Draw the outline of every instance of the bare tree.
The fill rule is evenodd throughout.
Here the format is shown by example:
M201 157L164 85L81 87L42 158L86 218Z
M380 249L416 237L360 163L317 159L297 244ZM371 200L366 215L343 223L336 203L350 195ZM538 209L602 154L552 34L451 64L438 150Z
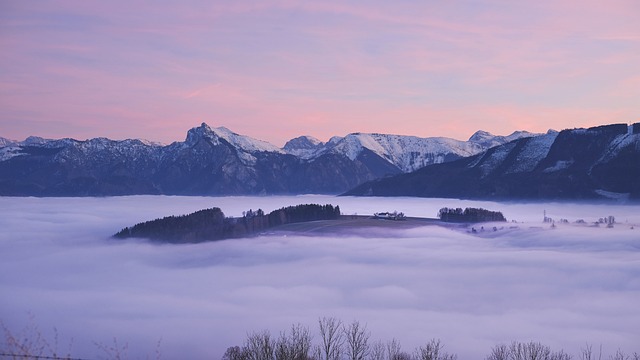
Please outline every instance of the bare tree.
M228 348L222 358L222 360L246 360L248 359L246 350L245 349L238 346L233 346Z
M71 341L69 345L69 351L67 355L62 355L58 350L58 346L59 334L56 328L53 329L54 334L53 339L53 343L50 343L40 329L35 320L35 316L29 313L29 320L25 328L18 332L11 331L0 319L0 327L4 335L4 343L0 345L0 349L3 353L12 354L13 358L20 359L36 358L41 357L49 357L58 359L70 358L72 343ZM126 351L126 343L122 350ZM120 352L115 354L119 356Z
M373 342L370 347L369 358L371 360L385 360L386 352L386 348L383 342L379 340Z
M294 350L290 340L287 336L285 332L281 332L280 336L276 342L275 347L275 360L290 360L294 359Z
M275 343L272 339L269 330L265 330L261 332L255 332L248 335L245 346L246 355L248 360L274 360L274 351Z
M628 355L627 355L619 349L618 349L615 354L610 357L611 360L630 360L630 356Z
M560 351L552 353L550 357L551 360L571 360L572 358L572 356L566 353L562 350L560 350Z
M341 330L342 322L334 317L324 317L319 320L319 327L322 343L316 353L318 360L339 360L340 357L343 350L344 338Z
M449 354L442 351L443 347L439 339L433 339L423 346L418 347L415 352L415 356L417 360L457 360L457 355L453 354Z
M309 353L311 349L311 336L307 327L303 326L300 324L292 325L292 326L289 336L285 333L281 333L280 337L276 343L275 350L275 360L307 360L309 357Z
M398 340L394 338L387 343L387 360L412 360L411 355L407 353L402 351L401 346Z
M387 343L387 348L388 360L397 360L399 355L401 352L401 346L398 340L394 338L395 339L393 339Z
M348 359L353 360L363 360L369 355L369 346L368 342L370 334L366 329L366 325L362 326L358 321L353 321L352 323L344 327L343 331L347 346L346 351Z
M486 360L508 360L510 359L510 355L509 348L506 344L500 344L493 347L490 355L486 357Z
M496 356L494 357L488 357L487 359L495 360L499 359L518 360L569 360L573 357L562 350L553 353L550 348L538 342L529 342L527 343L514 341L508 348L504 345L500 345L494 348L494 350L490 356ZM582 356L589 356L585 359L591 359L591 350L589 346L588 351L583 351L584 355Z
M581 349L580 356L580 360L596 360L596 357L594 353L591 345L587 344L586 347ZM599 353L597 357L597 360L601 360L602 358L602 346L600 346Z

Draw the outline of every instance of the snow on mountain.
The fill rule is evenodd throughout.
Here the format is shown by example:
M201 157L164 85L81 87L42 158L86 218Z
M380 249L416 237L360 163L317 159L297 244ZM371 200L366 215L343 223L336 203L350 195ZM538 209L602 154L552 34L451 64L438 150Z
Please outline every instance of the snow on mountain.
M549 131L547 134L534 136L527 140L520 150L514 152L516 144L510 141L498 147L492 148L486 152L485 156L481 156L467 166L469 169L479 165L482 177L486 176L494 172L496 168L503 165L508 156L515 156L513 163L505 172L509 174L530 171L536 167L538 163L548 155L550 149L558 134L556 131ZM524 137L529 137L531 134L527 132L517 132ZM501 137L505 140L510 137L517 133L515 133L506 137ZM483 139L475 138L479 141L486 143Z
M495 137L496 136L486 131L480 130L479 130L473 134L469 139L468 141L482 145L486 144L488 145L492 142Z
M447 197L459 198L512 199L590 199L613 198L620 200L629 199L640 199L640 160L640 122L630 127L626 124L612 124L583 129L569 129L559 132L551 131L543 135L521 138L489 149L472 157L433 166L428 166L412 173L387 177L364 183L346 193L346 195ZM480 133L472 140L479 141L490 140L486 133Z
M213 129L213 132L240 150L251 153L258 152L274 152L283 154L285 151L267 142L235 133L225 127L218 127ZM205 127L206 124L202 123Z
M499 166L504 163L505 159L510 155L515 146L515 143L508 143L501 146L489 149L484 156L479 156L477 160L469 165L468 168L473 168L479 164L479 166L481 173L481 177L484 177L491 173Z
M535 135L524 131L515 132L508 136L496 136L484 131L478 131L467 142L441 137L423 138L412 136L370 133L353 133L344 137L334 136L326 144L310 136L301 136L291 140L281 149L267 142L235 133L225 127L212 128L203 122L199 127L190 129L184 142L177 142L168 146L180 148L191 147L203 140L214 146L220 145L223 141L233 147L240 158L248 166L256 163L256 153L264 152L293 155L305 161L312 161L327 153L343 155L353 161L362 153L363 149L368 149L404 172L410 172L430 164L440 163L462 157L474 155L489 148L520 138ZM152 148L160 148L165 145L141 140L127 140L117 141L104 138L98 138L81 141L68 138L53 140L32 136L21 142L15 142L3 139L0 145L3 149L0 159L4 160L24 153L19 147L36 146L52 149L69 147L94 153L110 148L116 153L137 158L141 156L154 156ZM10 144L19 148L11 148Z
M0 147L0 161L4 161L14 157L17 156L24 155L28 155L24 152L23 152L21 147L17 146L10 145L8 146L4 146Z
M142 194L222 194L339 193L371 180L380 181L380 190L388 185L382 179L391 175L421 169L405 178L424 177L424 183L409 183L401 185L421 196L436 196L449 190L451 196L461 196L464 188L477 189L468 191L469 196L508 194L513 189L515 196L571 196L591 187L589 180L602 185L598 189L611 192L640 194L629 179L639 173L637 155L640 150L640 123L628 127L625 123L536 135L526 132L516 132L507 136L495 136L487 132L477 132L467 141L438 137L428 138L370 133L355 133L342 137L337 136L324 143L307 135L293 139L280 149L266 142L237 134L224 127L212 128L204 124L189 130L185 141L162 145L136 139L120 140L97 138L81 141L68 138L54 140L32 137L20 142L3 141L0 152L0 192L7 195L68 195L72 196ZM583 187L579 188L566 181L566 174L578 174ZM460 174L442 183L440 169L447 169ZM476 157L457 162L453 160L477 154ZM398 184L388 188L398 193ZM424 167L436 163L447 163L432 167ZM486 148L496 143L504 145Z
M221 144L221 139L232 146L245 165L254 165L257 160L254 154L261 152L269 152L281 154L286 153L283 150L267 142L235 133L225 127L210 128L206 123L202 123L201 126L190 129L187 134L187 138L184 143L177 145L182 146L192 146L202 139L209 141L212 145L216 146Z
M509 135L505 136L497 136L485 131L480 130L475 133L469 138L469 142L477 144L481 146L485 149L504 144L521 138L534 136L539 135L525 131L516 131Z
M558 132L550 131L546 134L534 137L533 137L525 144L521 152L519 152L514 165L505 172L508 173L516 173L529 171L537 166L541 160L547 157L550 149L558 134Z
M324 143L317 139L313 137L309 136L300 136L290 140L286 143L282 149L286 152L301 158L307 159L312 157L324 144Z
M348 135L342 139L332 148L327 151L342 153L353 160L361 153L363 148L367 148L398 167L404 172L410 172L429 164L444 162L447 155L466 156L472 155L482 150L475 145L467 142L444 138L421 138L413 136L388 135L384 134L366 134L359 133Z
M1 137L0 138L0 147L12 146L18 143L17 142L17 141L12 140Z
M219 137L214 132L206 123L202 123L201 126L192 128L187 132L187 136L184 143L175 143L172 145L177 145L185 147L194 146L203 139L209 141L213 145L220 145Z
M611 145L599 160L598 163L602 163L607 162L611 159L617 156L621 151L627 147L631 146L635 147L636 151L640 151L640 133L633 133L633 125L630 125L627 133L619 135L613 140Z
M314 159L326 153L342 154L352 160L356 159L365 147L405 172L410 172L431 164L444 162L456 158L474 155L491 147L503 144L516 139L536 135L523 131L514 133L508 136L496 136L484 131L477 131L469 141L463 141L441 137L422 138L414 136L368 133L355 133L342 137L333 137L325 145L294 153L306 160Z

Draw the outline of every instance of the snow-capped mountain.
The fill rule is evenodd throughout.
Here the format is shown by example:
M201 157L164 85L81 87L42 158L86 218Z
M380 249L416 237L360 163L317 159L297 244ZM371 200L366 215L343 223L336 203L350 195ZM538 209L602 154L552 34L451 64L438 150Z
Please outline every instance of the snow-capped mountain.
M49 140L32 138L0 148L0 195L75 196L141 194L186 194L193 195L307 193L340 193L364 181L399 172L392 164L364 155L354 161L336 154L326 154L310 161L303 160L263 141L236 134L225 128L213 128L204 124L189 130L184 142L177 142L164 146L136 140L115 141L103 138L80 141L71 139Z
M12 146L13 145L17 144L17 141L12 140L1 137L0 138L0 147Z
M525 131L516 131L511 134L507 136L497 136L485 131L480 130L475 133L469 138L469 142L476 144L486 149L507 143L517 139L539 135ZM554 132L553 130L549 130L549 132Z
M55 140L32 137L20 142L4 139L0 148L0 195L73 196L141 194L178 194L201 195L251 194L341 193L368 181L441 165L438 169L450 169L444 165L456 159L469 162L467 169L478 174L480 180L499 182L500 178L525 173L546 164L541 173L548 174L576 169L577 156L566 156L553 163L548 160L565 132L541 135L519 132L502 137L479 131L466 141L443 138L422 138L411 136L354 133L343 137L333 137L326 143L307 136L290 140L283 148L249 137L237 134L224 127L213 128L204 123L189 130L184 141L165 145L134 139L118 141L102 138L80 141L68 138ZM602 149L601 162L626 167L619 159L630 156L628 148L638 148L636 132L630 131ZM589 139L596 144L602 143L602 135ZM595 168L591 171L603 178L608 178ZM615 191L611 186L601 186L603 191ZM444 178L445 174L437 174L438 178ZM488 148L495 143L503 145Z
M317 139L313 137L309 136L300 136L290 140L286 143L282 149L286 152L293 155L297 156L303 159L309 159L313 158L316 153L321 149L324 143Z
M215 135L225 140L238 149L244 152L250 153L257 152L269 152L284 153L284 151L268 142L237 134L233 132L225 127L210 128L206 123L202 123L201 127L196 129Z
M413 136L370 133L355 133L342 137L333 137L325 144L311 137L300 137L292 140L286 144L283 150L307 160L311 160L328 153L346 155L351 161L355 159L362 153L363 149L367 149L404 172L410 172L435 163L441 163L463 157L474 155L491 147L503 144L520 138L535 136L535 134L523 131L515 132L508 136L496 136L484 131L478 131L467 141L463 141L441 137L424 138Z
M348 192L348 195L407 196L503 199L594 199L606 197L640 199L640 123L629 126L622 124L607 125L586 129L565 130L558 133L553 131L540 136L521 138L489 149L479 154L451 162L428 166L411 173L367 182Z

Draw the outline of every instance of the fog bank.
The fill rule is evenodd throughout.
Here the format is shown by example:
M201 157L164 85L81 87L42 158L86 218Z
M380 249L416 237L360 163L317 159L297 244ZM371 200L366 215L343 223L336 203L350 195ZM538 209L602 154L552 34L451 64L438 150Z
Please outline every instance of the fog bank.
M276 335L294 323L306 324L315 334L318 316L336 316L346 321L357 320L367 324L373 340L398 338L406 352L434 337L442 339L447 351L458 354L460 360L484 357L497 343L533 340L575 354L587 343L602 345L606 355L620 348L628 352L638 351L640 315L636 308L640 295L640 206L549 203L545 204L504 204L443 199L333 197L329 196L237 197L202 197L133 196L106 198L0 198L0 318L7 328L17 331L27 325L30 312L46 337L57 327L63 349L73 337L72 357L94 357L99 351L93 343L128 342L130 357L152 356L160 339L162 358L220 358L228 346L241 345L248 331L269 329ZM435 217L439 208L472 206L502 211L510 223L497 225L503 229L475 234L432 226L366 236L271 236L188 245L160 245L141 240L113 240L108 237L127 225L169 215L178 215L213 206L220 207L227 216L239 216L249 208L267 211L303 203L338 204L345 214L369 214L379 211L401 211L410 216ZM618 223L612 228L590 226L600 217L614 215ZM544 210L549 218L569 220L553 229L542 223ZM575 225L577 219L585 219L586 225Z

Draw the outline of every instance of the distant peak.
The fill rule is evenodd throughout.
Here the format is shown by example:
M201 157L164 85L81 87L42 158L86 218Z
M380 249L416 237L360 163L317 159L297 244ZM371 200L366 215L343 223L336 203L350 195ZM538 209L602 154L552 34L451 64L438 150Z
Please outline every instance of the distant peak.
M273 152L282 153L283 151L277 147L267 142L236 133L225 127L218 127L212 128L204 122L198 127L193 128L188 131L186 142L189 146L195 144L202 138L209 139L212 143L217 145L221 139L239 151L248 153L259 152Z
M469 139L469 141L474 142L482 141L491 138L495 137L494 135L486 131L481 130L477 130Z
M196 144L200 139L205 138L212 139L217 139L216 135L213 131L207 124L203 122L199 127L192 128L187 132L187 136L185 142L190 145Z
M324 144L316 138L309 136L300 136L290 140L284 145L283 149L288 151L293 150L303 149L307 150L310 149L314 149Z
M38 145L46 143L48 140L41 137L35 136L30 136L26 138L22 143L26 145Z

